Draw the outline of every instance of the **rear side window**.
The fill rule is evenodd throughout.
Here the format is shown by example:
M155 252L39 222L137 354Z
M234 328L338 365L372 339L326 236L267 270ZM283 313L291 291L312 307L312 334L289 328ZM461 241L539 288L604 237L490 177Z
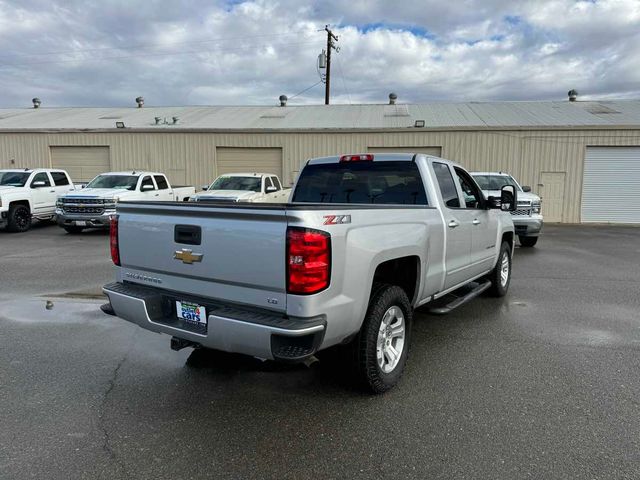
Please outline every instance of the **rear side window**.
M158 189L161 190L168 189L168 183L165 177L161 175L157 175L155 176L154 176L157 186Z
M437 162L433 162L433 167L445 205L450 208L460 208L460 203L455 183L450 170L447 164Z
M398 161L390 162L360 161L362 162L345 162L326 164L307 165L301 172L293 198L292 202L323 203L386 204L429 205L420 173L417 166L414 162L402 162Z
M63 186L68 185L70 184L69 180L64 172L50 172L52 178L56 186Z

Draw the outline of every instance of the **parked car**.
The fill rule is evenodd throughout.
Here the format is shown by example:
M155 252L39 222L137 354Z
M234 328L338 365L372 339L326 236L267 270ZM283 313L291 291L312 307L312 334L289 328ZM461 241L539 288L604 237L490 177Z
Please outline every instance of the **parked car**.
M485 196L498 195L501 188L505 185L512 185L518 190L518 202L517 209L511 212L516 234L518 235L520 243L522 247L532 247L536 245L543 226L543 217L541 213L541 200L539 196L531 192L531 187L527 186L521 186L511 175L501 172L470 172L482 190Z
M116 280L102 289L111 302L102 309L149 330L172 335L171 348L204 347L283 361L300 361L331 347L350 349L359 380L374 392L383 392L396 384L404 368L410 344L413 308L429 304L433 313L445 313L487 290L497 297L505 295L510 285L514 230L510 214L502 212L516 208L516 188L504 186L500 198L485 199L472 177L460 166L444 159L418 154L363 154L319 158L308 161L298 177L290 203L278 205L228 204L155 205L149 202L119 203L112 221L110 240L112 260L116 266Z
M157 172L135 171L113 172L101 174L94 178L84 189L61 196L56 203L56 213L59 225L70 233L79 233L86 228L109 228L109 217L115 213L116 204L121 201L131 201L140 200L157 202L162 201L187 201L195 192L195 188L188 186L172 187L165 175Z
M55 218L56 200L58 196L74 190L75 186L66 171L57 169L6 169L0 171L0 227L5 227L14 232L23 232L28 230L31 226L33 219L42 220L51 220Z
M190 200L198 202L243 202L266 203L281 203L287 201L292 189L283 189L279 178L275 175L263 173L233 173L219 176L210 186L203 187L204 191L192 196Z

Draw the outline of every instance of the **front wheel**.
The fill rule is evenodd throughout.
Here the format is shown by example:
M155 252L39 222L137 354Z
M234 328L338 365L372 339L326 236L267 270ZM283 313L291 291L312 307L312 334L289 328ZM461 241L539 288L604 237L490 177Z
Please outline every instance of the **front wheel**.
M509 242L502 242L497 263L493 271L489 275L489 279L492 284L489 290L489 292L492 296L499 297L505 296L509 287L511 276L511 248Z
M362 327L352 346L355 350L355 358L358 377L366 387L375 393L381 393L390 389L397 384L403 372L407 360L411 336L412 316L413 312L407 295L400 287L389 285L377 285L373 291Z
M538 240L538 237L531 237L519 236L519 240L522 247L531 247L535 246Z
M8 217L8 227L9 231L14 232L24 232L28 230L31 226L32 219L30 211L28 207L24 205L19 204L17 205L11 205L9 210Z

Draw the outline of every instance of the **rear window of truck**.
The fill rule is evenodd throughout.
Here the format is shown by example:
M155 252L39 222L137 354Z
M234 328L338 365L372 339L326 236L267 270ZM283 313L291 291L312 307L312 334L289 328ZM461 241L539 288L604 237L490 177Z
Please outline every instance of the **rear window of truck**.
M326 164L307 165L301 172L293 197L292 202L319 203L387 204L429 205L421 176L417 166L414 162L407 162L361 161L359 162L345 162Z

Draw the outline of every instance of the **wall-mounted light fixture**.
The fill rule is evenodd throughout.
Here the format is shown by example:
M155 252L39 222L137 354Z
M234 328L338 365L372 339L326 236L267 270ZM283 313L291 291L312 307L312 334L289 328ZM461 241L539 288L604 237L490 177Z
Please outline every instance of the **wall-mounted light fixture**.
M124 122L120 121L119 121L117 122L116 123L116 128L125 128L125 126Z
M416 120L414 124L414 127L419 128L425 127L425 120Z

